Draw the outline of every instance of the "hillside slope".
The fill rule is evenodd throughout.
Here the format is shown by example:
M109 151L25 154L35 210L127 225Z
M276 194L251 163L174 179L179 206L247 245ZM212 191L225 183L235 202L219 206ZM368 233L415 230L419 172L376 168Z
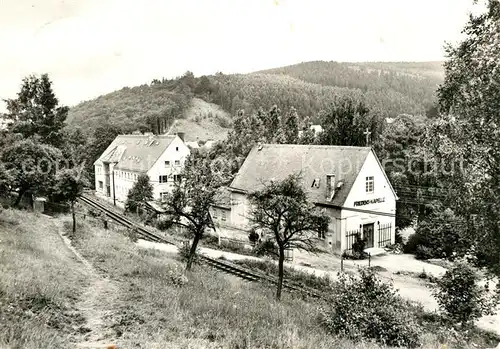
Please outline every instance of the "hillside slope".
M384 62L345 63L314 61L247 74L218 74L196 78L188 72L178 79L155 79L151 84L122 89L82 103L70 109L68 123L70 127L81 127L86 134L91 134L99 125L108 124L121 133L129 133L135 131L165 133L177 119L174 130L185 131L188 140L203 139L221 139L225 137L231 116L239 110L252 113L261 108L269 110L276 103L284 112L294 106L300 117L310 116L314 121L318 114L340 98L346 97L364 101L371 111L382 118L396 116L400 114L425 114L434 104L434 93L442 78L443 70L440 62L409 63L405 62L388 63Z
M167 85L142 85L131 88L126 87L89 101L83 102L70 109L67 121L68 125L75 127L81 127L84 132L91 132L100 124L107 123L118 129L124 134L136 130L149 131L158 129L158 121L162 121L161 128L166 129L174 119L181 117L191 103L191 95L179 92Z
M168 133L173 134L177 132L185 132L185 141L193 141L200 140L204 141L209 140L214 140L218 141L224 139L229 131L229 127L231 123L231 118L229 114L216 104L207 102L199 98L194 97L192 101L191 106L187 109L185 111L182 118L175 120L175 124L173 124Z

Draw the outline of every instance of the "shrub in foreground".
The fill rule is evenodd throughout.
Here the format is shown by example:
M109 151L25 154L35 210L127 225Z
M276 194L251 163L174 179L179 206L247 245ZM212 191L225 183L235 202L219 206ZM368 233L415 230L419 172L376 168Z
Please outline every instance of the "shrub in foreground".
M324 325L331 333L355 340L374 340L385 345L394 346L416 347L420 345L420 338L421 330L410 305L399 296L390 284L384 283L378 279L374 272L367 269L360 269L360 277L346 274L340 274L336 289L327 306L321 309L321 320Z
M441 310L446 319L454 324L459 324L465 327L471 324L474 320L486 315L492 315L498 300L498 294L494 296L488 288L488 284L481 286L478 283L480 278L477 272L469 265L465 262L459 261L444 274L442 278L437 281L434 293Z

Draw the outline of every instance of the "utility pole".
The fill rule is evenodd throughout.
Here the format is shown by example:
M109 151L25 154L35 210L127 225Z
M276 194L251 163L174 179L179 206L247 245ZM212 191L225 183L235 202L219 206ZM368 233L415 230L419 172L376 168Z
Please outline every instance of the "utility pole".
M366 146L369 146L370 144L370 136L372 132L367 128L366 129L363 133L366 137Z

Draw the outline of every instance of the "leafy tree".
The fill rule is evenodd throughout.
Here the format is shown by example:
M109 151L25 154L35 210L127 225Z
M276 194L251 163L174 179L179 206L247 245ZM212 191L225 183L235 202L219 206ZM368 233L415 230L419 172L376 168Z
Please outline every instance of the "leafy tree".
M61 201L66 201L70 203L71 208L73 225L72 226L72 232L75 233L76 231L76 224L75 203L78 197L82 194L84 187L87 183L82 175L81 177L81 173L76 167L71 169L65 169L58 172L56 174L54 190L54 194L57 199Z
M475 228L468 232L474 236L474 253L478 265L488 267L490 271L500 275L500 222L497 218L500 214L500 148L498 142L500 138L500 118L498 112L500 105L500 87L498 83L500 76L500 63L498 59L500 52L500 2L491 0L487 2L486 12L478 15L472 15L464 29L465 39L456 46L447 46L448 59L445 65L445 79L438 91L440 111L444 116L435 122L429 132L428 145L434 158L444 162L460 162L460 168L441 174L441 182L446 183L449 190L448 203L460 215L468 220L475 215Z
M272 234L277 244L279 256L278 264L279 268L279 280L277 288L276 297L279 301L281 297L283 278L283 266L285 255L285 250L291 248L296 248L310 251L314 249L317 236L325 232L328 228L329 218L321 213L308 201L307 196L300 182L300 177L296 175L291 175L282 181L269 183L265 184L264 188L249 195L249 199L252 205L251 214L251 219L254 223Z
M430 171L434 168L426 168L426 156L427 152L426 148L421 146L424 140L425 132L427 124L427 119L422 116L415 116L407 114L401 114L384 127L374 147L393 186L396 190L400 199L396 204L396 225L400 228L404 228L413 224L414 218L423 219L425 211L423 209L425 202L419 205L421 199L418 191L414 188L417 186L435 186L434 177Z
M378 125L375 118L370 115L370 111L362 101L357 101L350 98L342 98L331 105L331 107L320 115L320 123L324 129L318 136L318 143L325 145L367 146L366 141L366 137L364 134L367 128L371 133L371 139L376 138L378 131Z
M138 210L145 202L153 200L153 187L147 174L140 174L137 179L130 191L128 192L127 199L125 206L126 211L133 212Z
M437 300L441 310L449 321L454 324L459 324L463 327L468 327L475 320L485 315L493 315L499 299L498 295L491 294L487 283L484 287L479 285L480 278L476 271L469 265L462 261L454 264L437 283L433 293Z
M187 260L186 269L191 270L195 256L199 241L202 239L207 228L215 228L209 210L212 205L216 204L216 200L217 189L223 181L211 165L211 161L205 154L193 152L188 158L182 173L182 180L176 184L172 194L168 195L164 205L168 215L167 222L171 225L176 224L186 228L189 235L193 239Z
M11 99L5 100L8 112L6 116L15 122L9 127L12 132L21 134L26 138L38 135L41 142L57 147L62 147L62 141L61 132L68 113L68 107L63 106L61 107L52 89L52 83L46 73L40 76L32 75L23 79L21 89L16 99Z
M12 188L18 190L18 196L14 205L17 206L20 202L23 196L28 192L36 195L43 195L48 193L53 185L56 171L61 157L61 152L56 148L39 142L33 139L26 139L24 140L19 140L7 146L2 152L0 161L4 163L6 170L10 172L12 176Z
M282 118L281 122L279 139L279 143L288 144L297 144L299 136L299 118L296 109L292 107L286 115Z

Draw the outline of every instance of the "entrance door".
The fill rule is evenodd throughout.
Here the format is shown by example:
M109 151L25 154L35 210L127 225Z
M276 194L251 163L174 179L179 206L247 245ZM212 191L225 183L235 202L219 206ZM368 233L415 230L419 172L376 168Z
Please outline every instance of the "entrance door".
M367 224L363 225L363 232L364 238L366 241L366 248L369 248L374 247L374 223L369 223L371 224Z

